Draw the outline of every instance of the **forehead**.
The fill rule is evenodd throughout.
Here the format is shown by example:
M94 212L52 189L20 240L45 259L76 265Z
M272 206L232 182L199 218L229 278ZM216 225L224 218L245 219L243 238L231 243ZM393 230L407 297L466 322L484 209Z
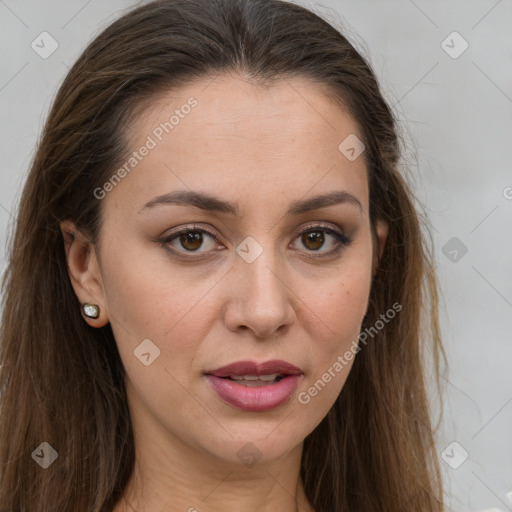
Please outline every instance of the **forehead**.
M289 195L296 199L307 194L308 189L317 194L328 191L333 187L346 189L359 197L364 206L367 199L366 168L363 156L352 161L338 148L347 137L362 137L358 125L348 112L330 98L326 89L305 79L293 78L280 79L269 86L256 85L238 76L219 76L196 82L188 86L159 95L147 104L143 113L138 115L126 129L126 137L134 151L144 146L151 146L129 177L133 194L146 198L179 188L190 188L206 190L225 196L246 190L261 201L265 197Z

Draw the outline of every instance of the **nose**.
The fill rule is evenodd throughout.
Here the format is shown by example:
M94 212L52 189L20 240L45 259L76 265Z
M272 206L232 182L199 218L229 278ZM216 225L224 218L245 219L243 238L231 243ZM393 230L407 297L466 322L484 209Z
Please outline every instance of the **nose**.
M295 318L294 303L296 296L293 292L283 269L276 258L272 257L271 251L265 251L252 263L245 262L242 258L238 258L232 270L232 275L228 277L227 292L228 296L224 314L226 327L233 332L248 330L252 331L253 335L262 340L272 338L285 333L291 326Z

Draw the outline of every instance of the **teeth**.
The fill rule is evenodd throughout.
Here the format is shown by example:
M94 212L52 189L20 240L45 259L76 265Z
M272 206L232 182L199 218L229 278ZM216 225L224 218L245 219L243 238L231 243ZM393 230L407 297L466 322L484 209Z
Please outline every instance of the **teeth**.
M258 380L254 381L250 381L242 380L237 382L239 383L237 384L247 387L263 387L268 385L269 383L262 381Z
M253 375L245 375L241 376L237 375L232 375L228 377L232 379L232 380L243 381L241 380L248 381L258 381L256 380L265 381L272 381L276 379L281 374L275 373L274 374L266 375L255 376Z
M269 381L274 380L281 374L274 373L276 374L267 375L263 375L259 376L259 379L263 381Z

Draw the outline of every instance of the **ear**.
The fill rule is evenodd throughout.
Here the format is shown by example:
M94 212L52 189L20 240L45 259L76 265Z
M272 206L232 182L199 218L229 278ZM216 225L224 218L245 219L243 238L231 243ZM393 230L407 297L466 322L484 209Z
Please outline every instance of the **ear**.
M95 319L91 318L85 316L81 307L81 313L85 321L92 327L102 327L109 322L106 305L106 299L95 247L88 239L85 235L78 230L73 222L67 220L60 223L60 227L64 240L66 258L69 277L80 304L88 303L97 304L99 307L99 317Z
M374 250L372 277L376 274L379 262L382 257L387 239L388 234L389 230L389 226L387 222L381 219L379 219L376 224L375 233L376 231L376 240L377 246Z

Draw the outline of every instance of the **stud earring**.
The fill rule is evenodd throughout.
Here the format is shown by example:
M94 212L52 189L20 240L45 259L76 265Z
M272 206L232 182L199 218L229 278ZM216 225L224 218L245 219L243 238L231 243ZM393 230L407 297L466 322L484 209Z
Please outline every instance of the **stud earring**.
M99 317L99 306L95 304L92 304L86 303L82 305L82 309L85 316L89 318L96 319Z

